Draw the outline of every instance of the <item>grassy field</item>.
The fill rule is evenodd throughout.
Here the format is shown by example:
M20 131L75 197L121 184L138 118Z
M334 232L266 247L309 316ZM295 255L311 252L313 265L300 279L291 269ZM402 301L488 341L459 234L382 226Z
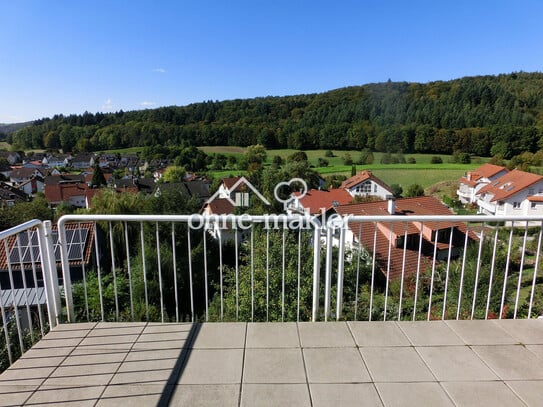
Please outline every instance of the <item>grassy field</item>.
M0 150L9 150L11 147L11 145L6 142L2 141L1 143L0 141Z

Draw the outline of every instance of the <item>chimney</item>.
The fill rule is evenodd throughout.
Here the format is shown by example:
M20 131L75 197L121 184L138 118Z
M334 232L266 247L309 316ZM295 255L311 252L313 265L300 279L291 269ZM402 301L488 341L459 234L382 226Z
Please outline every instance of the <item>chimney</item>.
M387 210L390 215L394 215L395 213L396 208L395 203L395 197L391 195L388 195L387 198Z

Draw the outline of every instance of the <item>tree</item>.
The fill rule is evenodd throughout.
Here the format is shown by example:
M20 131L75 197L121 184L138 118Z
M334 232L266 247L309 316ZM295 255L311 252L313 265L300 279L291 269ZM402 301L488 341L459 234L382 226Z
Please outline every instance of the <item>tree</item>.
M393 193L393 196L397 198L401 198L403 192L403 188L398 184L391 184L390 187Z
M245 157L248 165L255 163L260 165L266 160L267 156L266 148L262 144L252 145L246 148Z
M96 162L93 168L93 175L91 181L91 185L95 187L99 187L107 184L104 174L98 163L99 162Z
M327 159L320 157L318 159L318 167L327 167L329 165L329 161Z
M351 155L349 153L345 153L342 158L344 166L345 165L352 165L353 163L353 161Z
M424 188L419 184L414 183L416 184L411 184L408 188L405 194L405 197L413 197L424 196Z
M173 165L175 166L168 166L164 172L161 179L162 182L182 182L186 172L185 168L182 166L177 166Z
M442 164L443 162L442 158L439 156L433 156L432 155L430 163L431 162L433 164Z

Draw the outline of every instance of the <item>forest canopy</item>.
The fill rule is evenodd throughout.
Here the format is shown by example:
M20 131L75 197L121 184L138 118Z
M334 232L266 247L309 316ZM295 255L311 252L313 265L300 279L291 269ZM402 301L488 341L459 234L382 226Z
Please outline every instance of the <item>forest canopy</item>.
M480 76L426 83L388 82L342 88L319 94L213 101L137 111L58 116L36 120L32 125L8 135L8 140L21 149L30 148L61 149L65 151L98 151L108 149L160 145L193 146L216 145L245 146L260 144L270 148L319 149L345 148L389 152L450 154L455 151L484 156L499 155L506 159L524 152L535 152L543 147L543 73L529 73L520 72L495 76Z

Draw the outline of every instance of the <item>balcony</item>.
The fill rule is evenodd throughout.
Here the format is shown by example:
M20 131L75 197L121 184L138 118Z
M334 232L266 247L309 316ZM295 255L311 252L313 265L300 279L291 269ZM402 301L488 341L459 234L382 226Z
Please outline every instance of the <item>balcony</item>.
M362 399L373 405L538 405L543 395L543 321L537 318L543 310L540 270L543 219L534 217L496 218L476 216L437 217L421 216L349 217L321 224L305 216L240 216L236 217L172 216L73 215L62 218L55 228L47 222L34 221L0 233L2 314L0 351L10 367L0 375L0 404L72 403L102 405L132 402L138 405L302 405L359 404ZM418 247L407 236L415 222L420 233ZM230 232L213 240L208 232L218 225ZM403 255L392 258L403 233ZM450 229L446 235L427 231Z

